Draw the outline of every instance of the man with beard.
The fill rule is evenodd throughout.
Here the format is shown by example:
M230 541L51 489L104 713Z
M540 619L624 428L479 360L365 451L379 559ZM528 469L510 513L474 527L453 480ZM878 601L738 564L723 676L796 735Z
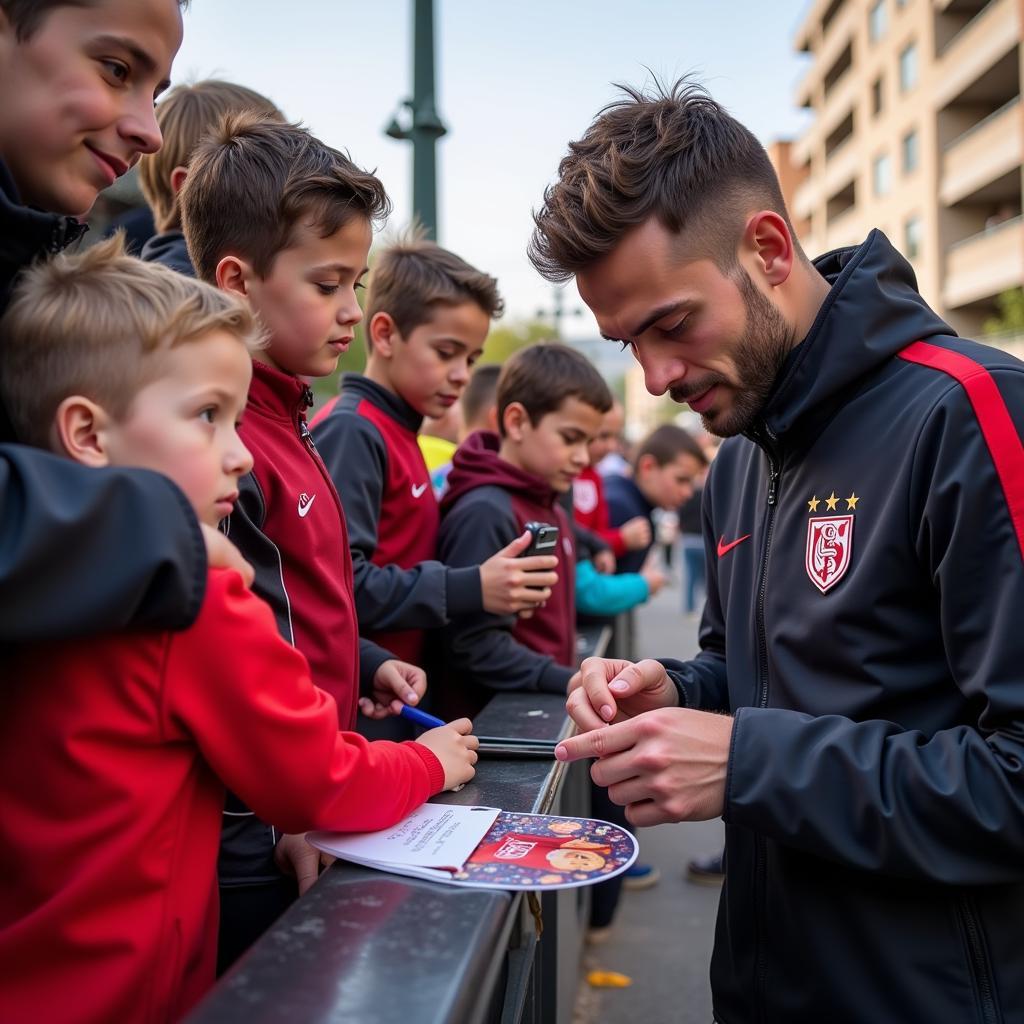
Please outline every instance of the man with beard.
M576 280L604 335L632 347L651 391L688 403L725 442L708 475L702 514L709 573L699 655L684 662L588 660L572 682L567 708L583 733L560 744L558 758L597 757L591 773L637 826L722 816L726 824L726 875L711 972L716 1021L1024 1021L1024 973L1017 968L1024 903L1024 588L1024 366L1005 354L957 337L918 295L913 271L881 233L810 263L795 240L776 177L761 145L700 88L684 82L650 96L634 91L602 112L564 159L537 218L530 258L545 277Z

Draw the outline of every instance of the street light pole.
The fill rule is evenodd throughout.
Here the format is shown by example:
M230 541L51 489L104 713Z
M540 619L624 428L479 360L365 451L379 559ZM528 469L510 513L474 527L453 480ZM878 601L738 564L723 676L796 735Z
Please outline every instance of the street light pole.
M436 141L448 131L437 112L435 101L434 16L433 0L414 0L414 43L413 98L402 103L411 113L411 122L404 128L395 116L384 131L390 137L413 142L413 200L414 214L431 238L437 238L436 159Z

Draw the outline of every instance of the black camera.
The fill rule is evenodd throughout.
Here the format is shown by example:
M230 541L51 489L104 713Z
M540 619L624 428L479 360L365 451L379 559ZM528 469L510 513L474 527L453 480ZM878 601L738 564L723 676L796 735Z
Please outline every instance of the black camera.
M521 553L520 557L536 555L557 555L557 547L559 535L559 527L545 523L532 521L525 524L524 529L529 531L532 536L529 546Z

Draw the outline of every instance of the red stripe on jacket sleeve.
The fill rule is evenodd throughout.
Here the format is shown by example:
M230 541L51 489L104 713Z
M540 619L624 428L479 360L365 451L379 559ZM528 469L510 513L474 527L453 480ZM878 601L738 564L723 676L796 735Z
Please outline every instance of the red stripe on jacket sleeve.
M1007 502L1009 512L1024 560L1024 447L998 387L987 369L965 355L917 340L898 354L904 360L937 369L956 379L964 389L974 411L991 456Z

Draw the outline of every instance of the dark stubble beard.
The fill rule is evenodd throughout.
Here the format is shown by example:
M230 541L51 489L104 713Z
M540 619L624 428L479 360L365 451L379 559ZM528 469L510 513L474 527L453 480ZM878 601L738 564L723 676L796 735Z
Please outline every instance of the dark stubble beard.
M674 400L683 403L716 385L724 385L734 398L731 408L719 411L709 410L712 415L701 414L702 425L708 432L721 437L729 437L746 432L762 411L784 361L795 341L793 332L774 304L758 290L745 270L738 267L733 276L738 285L746 312L746 325L744 333L730 352L735 364L736 380L730 380L719 374L713 374L685 389L673 389L669 392Z

